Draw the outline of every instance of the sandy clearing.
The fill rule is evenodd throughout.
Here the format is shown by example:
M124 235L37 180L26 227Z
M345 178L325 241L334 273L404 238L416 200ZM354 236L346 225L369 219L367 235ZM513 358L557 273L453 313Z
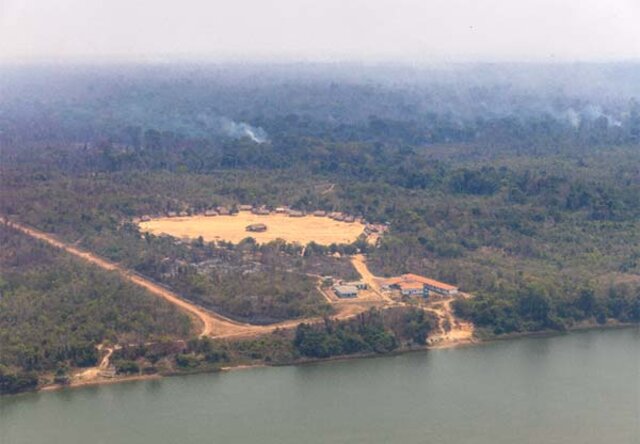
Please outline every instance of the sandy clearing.
M336 221L327 217L306 216L302 217L292 217L282 214L256 215L250 212L243 211L233 216L218 216L208 217L201 215L187 217L161 218L139 223L140 230L157 235L166 234L179 238L187 238L194 239L202 236L205 241L213 241L222 240L237 243L248 237L252 237L259 243L265 243L278 239L283 239L288 242L305 245L312 241L322 245L329 245L333 243L350 243L356 240L364 231L365 226L359 222L351 223ZM261 223L267 225L267 231L261 233L257 232L246 232L246 225Z
M451 305L454 299L452 298L434 303L438 306L430 306L426 309L433 312L439 317L440 327L438 334L430 336L429 344L436 347L449 347L454 345L474 342L474 329L473 324L463 321L455 316ZM449 323L450 330L446 332L443 326L444 321ZM470 297L463 293L462 297Z

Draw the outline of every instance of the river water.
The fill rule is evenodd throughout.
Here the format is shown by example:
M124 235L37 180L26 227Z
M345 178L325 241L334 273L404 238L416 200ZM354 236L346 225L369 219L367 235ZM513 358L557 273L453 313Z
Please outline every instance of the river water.
M625 444L640 443L640 328L624 329L580 332L554 337L516 339L463 348L438 350L394 356L275 368L258 368L218 374L206 374L0 398L0 444L106 443L148 444L235 443L466 443Z

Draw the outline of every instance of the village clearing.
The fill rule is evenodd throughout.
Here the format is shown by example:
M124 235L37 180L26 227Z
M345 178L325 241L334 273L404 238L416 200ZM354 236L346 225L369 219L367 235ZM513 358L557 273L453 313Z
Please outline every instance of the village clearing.
M312 241L321 245L328 246L333 243L340 244L348 244L354 242L364 231L365 225L360 222L347 222L337 221L327 217L318 217L310 215L299 217L291 217L285 214L256 215L250 212L241 212L235 215L220 215L212 217L201 215L170 218L166 217L140 222L139 226L141 231L157 235L165 234L180 238L196 239L201 236L206 241L225 241L237 243L248 237L254 238L258 244L263 244L278 239L282 239L290 243L297 243L305 245ZM265 224L268 228L263 232L247 232L246 227L254 224Z
M124 279L147 290L150 294L163 299L187 313L200 324L200 336L219 338L249 337L270 333L278 329L293 329L301 322L315 323L324 321L320 318L295 319L268 325L254 325L233 320L214 312L203 308L184 299L167 288L159 285L108 260L60 240L52 235L27 226L0 218L0 223L6 223L25 234L61 249L78 258L108 271L116 272ZM351 262L369 287L370 297L358 300L332 301L335 309L334 319L349 319L373 307L401 306L406 304L389 298L379 287L381 279L370 273L363 255L354 255ZM451 307L452 298L448 298L437 303L430 303L424 308L437 314L442 324L446 321L448 328L443 329L430 340L432 346L444 347L473 341L473 326L456 318ZM93 375L88 372L82 376L89 378ZM93 372L98 372L102 367L96 367ZM463 292L462 297L471 297Z

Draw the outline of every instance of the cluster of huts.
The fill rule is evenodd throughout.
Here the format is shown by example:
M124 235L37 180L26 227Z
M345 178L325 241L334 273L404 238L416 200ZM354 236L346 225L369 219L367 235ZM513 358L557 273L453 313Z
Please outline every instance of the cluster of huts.
M372 234L381 234L385 233L388 229L388 226L384 224L377 224L367 223L364 230L364 234L368 236Z
M201 213L194 211L169 211L164 215L169 218L180 217L187 217L191 215L202 214L207 217L211 217L221 215L233 215L240 211L249 211L257 215L285 214L291 217L303 217L308 215L312 215L318 217L328 217L334 220L350 223L357 222L365 222L360 218L340 212L330 212L319 210L308 213L283 206L276 207L272 210L264 206L257 206L242 204L234 207L218 206L214 208L208 209ZM148 215L144 215L139 219L144 222L153 219ZM367 234L377 232L378 228L371 228ZM367 227L385 227L376 225L367 225Z

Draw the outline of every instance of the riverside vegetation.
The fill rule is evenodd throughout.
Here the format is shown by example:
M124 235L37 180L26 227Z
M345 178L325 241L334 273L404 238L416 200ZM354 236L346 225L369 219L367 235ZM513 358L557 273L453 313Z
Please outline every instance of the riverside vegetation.
M8 75L3 84L7 97L0 105L0 142L2 146L0 214L49 232L169 286L185 298L238 320L260 324L312 316L328 318L323 325L306 325L258 338L229 341L192 340L190 319L108 274L84 265L4 227L1 232L0 331L0 389L7 393L35 386L37 379L96 363L98 344L121 344L112 357L120 373L187 371L239 363L279 363L357 353L380 353L424 343L436 321L411 309L375 311L350 321L329 321L332 310L316 289L318 274L347 279L358 278L345 255L366 252L371 270L381 276L412 272L454 283L475 297L454 302L457 315L473 322L482 336L572 328L577 325L640 322L640 106L626 90L617 102L604 103L599 117L585 115L577 126L545 110L534 95L517 96L521 102L502 115L481 115L479 110L451 113L425 99L434 87L416 86L415 92L381 82L374 87L319 78L308 84L258 84L252 93L230 80L197 76L190 84L181 81L188 74L172 73L167 89L155 74L131 68L130 82L114 93L116 74L77 76L73 86L54 74L55 94L36 88L31 96L20 97L20 77ZM361 239L347 245L296 245L278 241L258 246L250 237L236 244L141 234L132 218L171 211L202 211L220 204L231 207L241 203L343 212L390 225L390 230L375 247ZM207 121L223 113L259 126L269 136L258 140L226 133ZM598 97L555 97L564 108L598 102ZM514 92L499 89L475 91L494 104ZM235 92L231 99L220 85Z

